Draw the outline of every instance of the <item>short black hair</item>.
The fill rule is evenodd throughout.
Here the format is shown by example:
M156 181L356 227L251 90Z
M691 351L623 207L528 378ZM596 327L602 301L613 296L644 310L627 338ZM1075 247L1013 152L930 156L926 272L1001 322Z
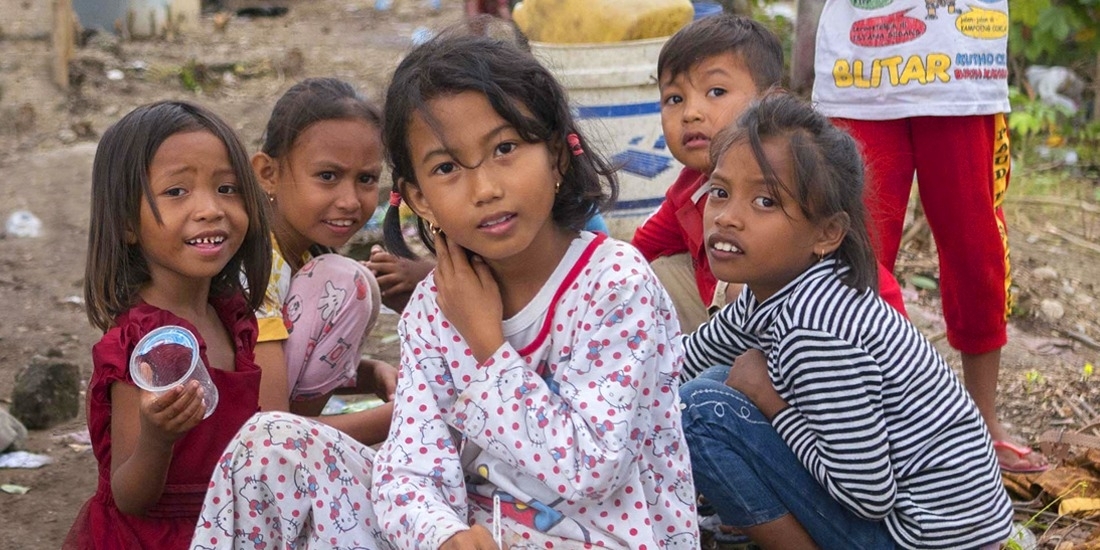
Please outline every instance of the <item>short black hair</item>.
M93 162L90 221L84 287L86 314L94 326L106 332L114 323L114 319L136 303L139 289L150 280L149 266L139 245L128 242L127 233L139 231L141 201L147 202L158 224L161 219L149 183L149 170L158 148L170 137L183 132L208 131L225 145L249 221L244 241L228 263L211 281L210 295L242 293L252 309L258 309L262 303L270 274L271 250L266 199L256 179L244 147L231 127L214 113L198 105L183 101L161 101L138 107L113 124L102 136Z
M658 58L657 73L660 80L672 79L681 74L685 73L702 60L727 53L738 55L747 68L759 93L781 84L784 70L782 46L778 37L761 23L747 17L724 13L705 17L690 23L671 37L662 48Z

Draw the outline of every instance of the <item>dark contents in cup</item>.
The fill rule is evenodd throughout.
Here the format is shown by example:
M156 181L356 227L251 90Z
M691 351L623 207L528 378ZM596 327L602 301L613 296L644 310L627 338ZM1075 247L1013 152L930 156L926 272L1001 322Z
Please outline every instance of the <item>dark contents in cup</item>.
M173 343L164 343L154 347L139 357L137 361L148 363L152 368L152 378L151 383L155 386L163 386L168 385L182 378L190 368L192 363L192 349L184 345Z

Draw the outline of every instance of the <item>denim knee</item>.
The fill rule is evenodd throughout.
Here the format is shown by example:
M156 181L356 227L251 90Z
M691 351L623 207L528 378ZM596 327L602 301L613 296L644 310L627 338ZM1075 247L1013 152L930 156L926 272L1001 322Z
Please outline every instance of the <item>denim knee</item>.
M788 514L792 514L822 548L893 548L893 542L883 522L868 521L857 517L838 502L819 484L782 439L768 420L744 394L726 386L723 381L701 376L681 386L681 399L685 406L682 418L697 488L711 501L724 523L744 528L767 523Z
M724 523L743 528L770 522L788 514L788 510L773 492L757 464L761 458L756 446L766 442L758 437L761 431L772 430L768 421L743 394L724 385L725 373L720 373L722 380L701 376L681 387L681 398L685 405L683 423L697 488L715 507ZM774 440L766 449L783 442Z

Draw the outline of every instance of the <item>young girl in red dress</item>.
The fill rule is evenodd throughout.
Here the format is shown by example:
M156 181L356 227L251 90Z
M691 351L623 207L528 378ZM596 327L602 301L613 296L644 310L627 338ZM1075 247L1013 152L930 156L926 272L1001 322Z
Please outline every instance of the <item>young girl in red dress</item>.
M169 101L139 107L110 128L102 137L94 163L85 295L89 320L106 333L92 349L94 369L88 388L87 420L99 472L97 491L81 510L65 542L65 548L182 548L189 544L209 480L226 444L258 407L260 371L254 360L257 327L253 311L261 304L270 268L271 250L263 193L253 174L246 151L230 127L208 110L189 103ZM211 416L204 419L204 393L195 380L158 396L135 387L128 368L130 355L138 341L152 329L174 324L189 329L198 340L201 359L221 397Z

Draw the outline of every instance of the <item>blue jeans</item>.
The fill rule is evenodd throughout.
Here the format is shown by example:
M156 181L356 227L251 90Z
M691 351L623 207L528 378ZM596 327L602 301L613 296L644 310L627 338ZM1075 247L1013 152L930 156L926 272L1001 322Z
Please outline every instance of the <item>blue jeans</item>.
M895 544L884 523L860 518L836 501L805 468L766 418L748 398L724 384L730 367L713 367L681 387L680 394L684 406L683 421L696 487L716 509L723 523L741 528L757 526L790 514L800 523L822 549L894 549Z

